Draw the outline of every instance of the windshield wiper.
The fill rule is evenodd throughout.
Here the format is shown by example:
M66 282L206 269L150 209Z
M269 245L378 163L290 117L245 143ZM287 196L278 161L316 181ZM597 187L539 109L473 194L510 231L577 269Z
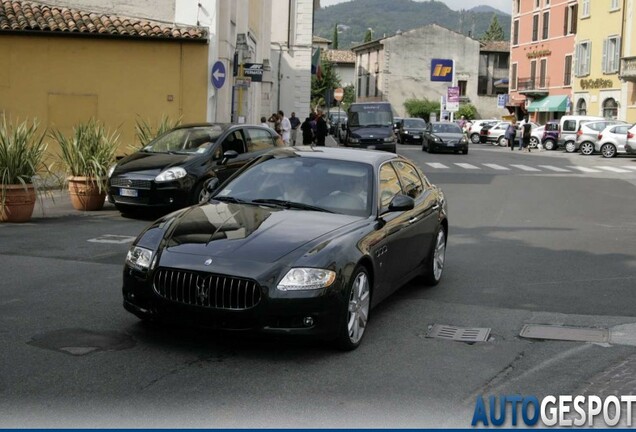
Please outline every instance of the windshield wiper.
M331 213L335 212L319 207L303 203L290 201L286 200L276 199L257 199L250 202L260 204L270 204L278 206L289 209L296 209L317 211Z

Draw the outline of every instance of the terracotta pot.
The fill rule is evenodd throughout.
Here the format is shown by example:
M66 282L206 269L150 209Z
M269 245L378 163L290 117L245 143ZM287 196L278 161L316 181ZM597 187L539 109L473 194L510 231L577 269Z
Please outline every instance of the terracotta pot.
M36 197L35 190L33 185L20 185L10 185L0 186L0 222L26 222L30 220L33 213ZM4 196L4 203L2 203L2 196Z
M72 206L77 210L90 211L98 210L102 209L105 201L106 191L104 187L100 193L97 182L93 178L85 177L68 177L68 187Z

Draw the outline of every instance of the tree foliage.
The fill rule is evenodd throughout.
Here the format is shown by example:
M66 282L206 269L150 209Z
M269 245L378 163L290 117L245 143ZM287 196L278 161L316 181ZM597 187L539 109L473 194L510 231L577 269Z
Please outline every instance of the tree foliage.
M493 14L489 27L486 31L481 38L481 40L486 41L503 41L505 38L505 34L503 29L499 23L498 19L496 14Z
M477 110L475 106L471 104L461 104L458 111L455 116L455 118L460 118L462 115L467 119L471 120L476 118L477 116Z
M368 29L365 34L364 38L364 42L369 42L373 40L373 36L372 31L371 29Z
M341 83L340 78L330 62L326 61L324 57L321 58L322 79L318 80L316 76L312 76L311 83L311 98L313 107L326 107L328 103L330 106L332 101L331 101L333 93L333 89L340 87Z
M404 102L404 106L409 116L422 118L429 122L430 114L434 112L439 112L440 108L440 104L439 101L432 101L425 98L423 99L409 99Z

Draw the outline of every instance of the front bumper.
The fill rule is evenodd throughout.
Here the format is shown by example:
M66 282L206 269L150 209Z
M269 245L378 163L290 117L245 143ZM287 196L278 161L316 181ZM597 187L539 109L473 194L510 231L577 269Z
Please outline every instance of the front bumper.
M154 178L147 178L127 176L109 178L107 196L109 202L121 206L145 208L172 208L176 209L188 206L190 204L191 192L195 184L194 179L187 176L181 179L169 182L158 183L154 181Z
M282 292L273 287L259 286L261 295L259 303L248 309L215 308L194 304L186 304L182 301L165 299L158 294L153 287L153 283L148 281L140 274L126 266L124 273L122 292L124 309L143 319L155 319L164 321L184 323L207 328L234 330L245 330L283 334L294 334L319 337L327 339L335 337L339 322L345 316L342 312L346 306L342 281L338 277L333 285L325 289L304 291Z

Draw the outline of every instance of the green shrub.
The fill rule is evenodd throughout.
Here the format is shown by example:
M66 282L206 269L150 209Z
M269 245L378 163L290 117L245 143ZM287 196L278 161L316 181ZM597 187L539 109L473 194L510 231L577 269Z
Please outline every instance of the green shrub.
M466 119L471 120L475 119L477 115L477 110L475 106L471 104L461 104L458 111L455 116L455 118L459 118L463 115Z
M410 117L417 117L422 118L429 122L430 114L434 112L439 112L440 108L440 103L426 99L409 99L404 102L404 106L407 112Z
M140 148L146 146L149 142L168 131L173 129L181 124L181 118L172 121L167 115L163 115L159 123L156 127L152 127L149 122L141 118L137 118L135 126L135 132L137 140L140 146ZM139 148L134 148L132 149L136 150Z
M7 121L3 114L0 126L0 184L4 185L15 184L31 184L34 176L40 171L47 169L44 163L47 149L47 145L44 141L47 132L38 133L38 124L35 119L30 126L26 121L16 124Z

